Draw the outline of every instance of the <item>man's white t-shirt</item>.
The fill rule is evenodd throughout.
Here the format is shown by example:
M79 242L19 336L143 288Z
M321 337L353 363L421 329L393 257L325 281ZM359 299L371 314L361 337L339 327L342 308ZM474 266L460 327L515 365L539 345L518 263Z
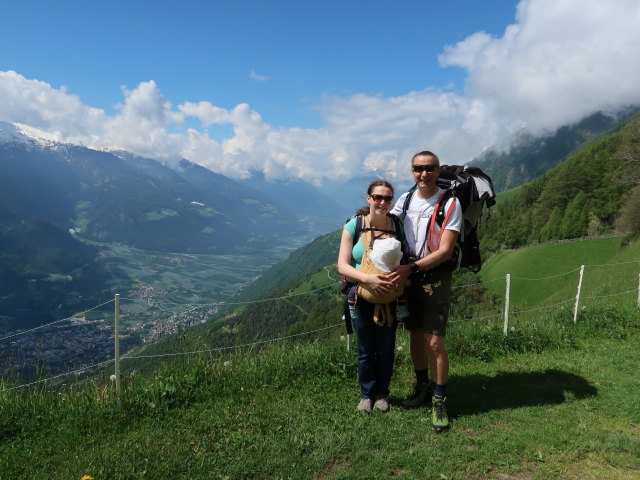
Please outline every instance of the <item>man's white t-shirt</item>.
M427 232L431 218L438 200L444 191L438 188L438 192L432 197L425 199L419 198L416 190L413 194L403 222L406 238L410 249L413 255L417 257L422 250L421 258L431 253L428 247L425 243L427 240ZM445 226L445 230L461 231L462 221L462 211L458 200L454 196L447 201L445 208L445 215L449 210L451 203L455 201L455 205L447 223ZM404 204L408 191L399 198L391 212L401 218ZM438 239L440 234L440 227L436 221L432 238Z

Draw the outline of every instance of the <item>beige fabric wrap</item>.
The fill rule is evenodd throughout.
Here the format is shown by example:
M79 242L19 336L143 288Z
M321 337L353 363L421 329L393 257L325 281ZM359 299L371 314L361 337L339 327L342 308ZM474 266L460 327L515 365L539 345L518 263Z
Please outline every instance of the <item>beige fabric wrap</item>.
M366 285L359 283L356 292L357 296L375 305L373 319L376 324L391 326L395 317L392 313L392 305L395 309L395 300L403 293L404 285L398 287L394 286L385 294L381 294L373 291ZM374 235L374 231L362 231L361 236L364 252L359 270L364 273L377 275L380 274L384 275L389 272L383 271L374 265L370 258L370 253L373 245ZM385 230L393 230L393 221L387 216ZM365 229L370 227L369 219L366 215L363 219L363 228Z

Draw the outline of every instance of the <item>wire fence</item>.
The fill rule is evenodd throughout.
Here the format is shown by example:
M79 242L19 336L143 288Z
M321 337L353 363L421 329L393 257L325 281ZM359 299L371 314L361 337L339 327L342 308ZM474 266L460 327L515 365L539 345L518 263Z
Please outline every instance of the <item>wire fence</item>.
M584 266L562 273L540 278L512 277L508 274L504 277L456 286L452 289L468 288L504 280L506 284L504 311L494 314L450 321L450 323L472 322L480 322L500 317L504 319L504 334L508 335L509 316L546 310L572 303L574 307L574 324L581 300L595 300L626 295L637 294L636 306L640 309L640 274L638 274L638 288L607 294L599 295L581 296L580 292L585 268L600 268L634 264L640 264L640 260L625 262ZM567 276L580 271L578 290L575 298L562 300L553 304L527 309L509 310L510 279L525 281L545 281ZM102 361L19 385L5 387L5 381L0 379L0 393L28 387L73 375L80 375L96 368L123 361L130 361L138 359L165 358L216 352L221 352L268 344L314 334L336 328L344 324L341 322L304 332L225 347L215 347L190 351L145 355L124 355ZM238 306L274 302L313 294L333 288L337 290L337 284L329 284L322 287L298 293L293 293L277 297L240 302L227 301L207 303L190 303L168 302L158 303L148 302L148 305L170 313L170 317L184 315L197 309L211 307L218 308L225 305ZM115 300L109 300L71 316L29 329L13 333L0 338L1 342L58 325L66 321L73 321L88 313L115 302L117 307L114 313L117 328L119 313L119 300L139 302L137 298L121 298L117 295ZM172 312L163 308L167 306L184 306L189 308L182 312ZM114 336L115 352L119 351L120 334ZM65 327L81 326L87 324L75 322ZM327 269L328 279L333 280Z
M70 321L76 319L81 316L87 313L95 310L103 306L114 302L114 300L109 300L84 311L78 313L72 316L61 319L54 321L26 330L22 331L0 338L0 341L23 335L55 325L66 321Z

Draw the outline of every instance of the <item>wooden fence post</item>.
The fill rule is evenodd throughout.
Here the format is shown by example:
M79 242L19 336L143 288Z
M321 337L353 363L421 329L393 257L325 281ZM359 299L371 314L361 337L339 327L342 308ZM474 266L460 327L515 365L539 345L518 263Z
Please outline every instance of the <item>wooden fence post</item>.
M506 336L508 331L509 315L509 311L510 291L510 274L506 274L506 285L505 302L504 319L504 323L503 332Z
M119 341L120 321L120 294L115 294L115 335L115 372L116 394L116 399L118 407L122 407L121 396L121 389L120 366L120 345Z
M575 305L574 309L573 322L575 325L577 322L577 317L579 305L581 290L583 279L585 265L582 265L580 269L580 274L577 292Z

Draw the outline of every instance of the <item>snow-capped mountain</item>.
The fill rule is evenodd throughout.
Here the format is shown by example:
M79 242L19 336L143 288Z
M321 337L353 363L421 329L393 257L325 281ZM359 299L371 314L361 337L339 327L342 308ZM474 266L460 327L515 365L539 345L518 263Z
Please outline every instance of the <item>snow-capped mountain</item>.
M284 242L292 235L304 234L304 228L295 215L260 192L184 160L178 169L172 169L156 161L123 152L108 152L57 141L56 137L26 126L2 122L0 126L0 206L49 221L64 231L71 230L90 240L122 243L137 247L163 251L225 253L262 249Z
M40 130L21 123L10 123L0 121L0 143L17 143L32 147L43 146L52 147L63 143L57 135Z

